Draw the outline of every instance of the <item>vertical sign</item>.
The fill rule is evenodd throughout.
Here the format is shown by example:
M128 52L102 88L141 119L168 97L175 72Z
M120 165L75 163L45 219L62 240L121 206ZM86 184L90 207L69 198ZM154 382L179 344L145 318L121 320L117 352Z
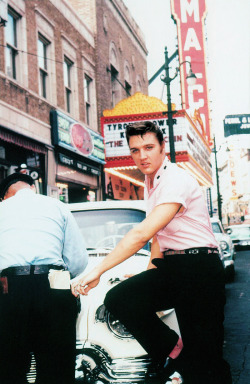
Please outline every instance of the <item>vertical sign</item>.
M228 168L229 172L229 176L231 188L231 196L230 198L231 200L238 199L239 191L239 181L237 175L238 175L237 168L237 164L239 164L239 157L237 160L237 151L231 149L229 153Z
M206 5L205 0L171 0L171 10L173 17L177 23L177 27L180 63L187 61L191 62L192 70L195 74L197 78L196 84L192 86L188 86L185 79L190 68L189 64L180 66L181 80L181 89L183 108L186 109L199 110L205 129L207 139L210 140L210 124L208 100L208 94L206 70L205 46L204 25L204 21L206 14Z

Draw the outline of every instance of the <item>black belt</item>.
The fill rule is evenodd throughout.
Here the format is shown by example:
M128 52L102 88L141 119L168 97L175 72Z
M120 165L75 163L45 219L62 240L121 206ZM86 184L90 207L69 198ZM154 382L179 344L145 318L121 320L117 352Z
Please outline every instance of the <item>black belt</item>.
M1 276L18 276L29 275L48 274L50 270L50 269L54 269L58 270L65 269L63 266L53 265L28 265L24 266L10 267L2 270L1 272Z
M200 247L198 248L193 248L182 250L167 250L163 252L164 257L169 255L190 254L197 254L201 253L210 254L219 254L219 252L217 248Z

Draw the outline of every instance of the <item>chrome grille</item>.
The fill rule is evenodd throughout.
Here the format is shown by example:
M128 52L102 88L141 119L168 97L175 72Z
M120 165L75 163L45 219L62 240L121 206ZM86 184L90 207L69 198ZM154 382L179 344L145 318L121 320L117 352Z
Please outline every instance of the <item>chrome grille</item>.
M26 377L27 377L27 383L35 383L36 379L36 363L35 358L33 353L32 352L31 359L31 364L30 369Z

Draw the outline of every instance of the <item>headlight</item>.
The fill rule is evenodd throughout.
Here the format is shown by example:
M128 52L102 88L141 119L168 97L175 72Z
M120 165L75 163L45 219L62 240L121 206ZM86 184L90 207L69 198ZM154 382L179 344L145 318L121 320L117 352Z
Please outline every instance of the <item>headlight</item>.
M97 310L96 312L95 319L96 322L106 322L107 325L111 332L120 338L135 338L128 331L122 323L118 320L108 311L104 305L101 305Z
M107 311L107 323L109 328L117 337L122 338L133 338L133 336L128 331L125 327L120 321L115 319L113 315Z
M220 241L220 245L222 250L225 251L227 248L228 250L228 245L226 241Z

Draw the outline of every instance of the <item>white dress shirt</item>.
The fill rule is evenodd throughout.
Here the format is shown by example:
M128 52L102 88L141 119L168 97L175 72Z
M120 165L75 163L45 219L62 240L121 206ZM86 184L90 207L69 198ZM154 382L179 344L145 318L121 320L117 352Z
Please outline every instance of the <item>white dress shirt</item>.
M50 264L67 267L73 277L83 272L87 264L87 254L84 241L76 222L68 208L65 204L53 198L37 194L29 188L19 190L13 197L11 197L5 200L0 203L0 270L10 267L15 266Z

